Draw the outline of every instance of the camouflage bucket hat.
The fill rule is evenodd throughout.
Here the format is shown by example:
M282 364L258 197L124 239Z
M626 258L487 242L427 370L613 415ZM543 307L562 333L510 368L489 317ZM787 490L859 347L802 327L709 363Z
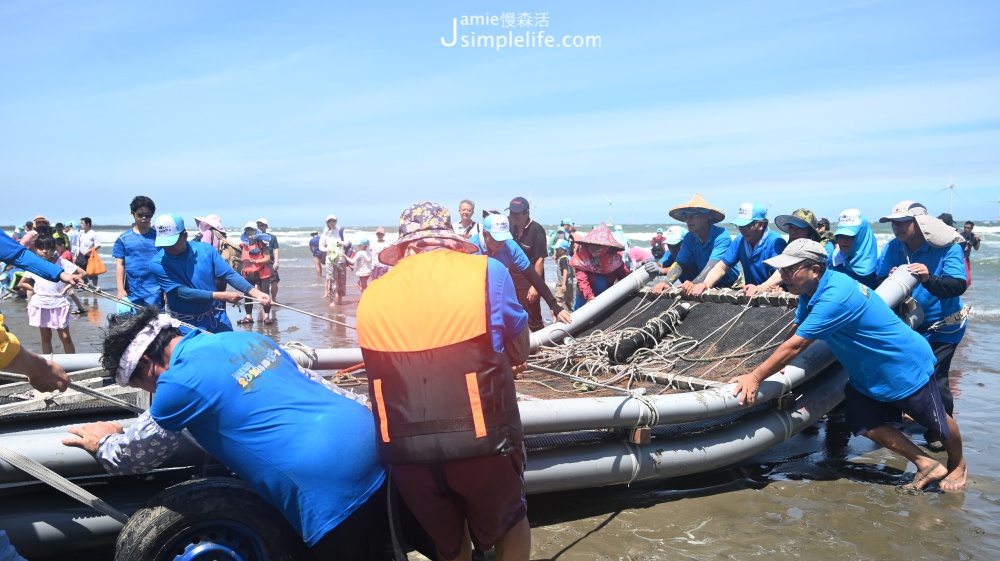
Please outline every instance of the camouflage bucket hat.
M442 247L466 253L475 253L478 249L476 245L469 242L454 232L450 212L442 205L429 201L421 201L404 210L399 219L399 239L379 253L378 259L382 263L389 266L395 266L404 255L407 247L410 243L420 240L429 240Z
M791 215L780 215L775 218L774 223L781 231L787 233L789 224L794 224L800 227L807 227L811 229L813 233L818 234L818 224L817 219L814 213L808 209L804 208L796 209Z

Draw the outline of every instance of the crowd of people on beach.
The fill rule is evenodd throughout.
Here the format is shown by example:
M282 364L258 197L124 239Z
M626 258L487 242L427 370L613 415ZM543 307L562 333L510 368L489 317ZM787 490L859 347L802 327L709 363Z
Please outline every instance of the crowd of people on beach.
M540 302L545 299L554 321L571 323L573 312L640 268L655 282L653 293L696 297L708 290L733 289L748 295L786 291L799 296L796 317L785 342L758 368L731 380L738 402L753 405L759 385L817 340L825 341L850 374L846 397L846 421L851 430L903 456L918 468L910 487L917 492L934 483L947 492L964 488L967 472L948 379L952 358L964 335L969 315L961 297L971 282L969 255L981 244L970 221L960 234L948 214L935 218L918 201L902 201L878 221L891 223L894 236L880 252L868 220L855 208L841 212L836 228L804 207L775 217L772 231L766 206L748 201L735 210L735 238L722 226L727 214L698 195L668 211L682 224L659 229L647 250L636 246L620 227L602 223L583 235L568 218L551 234L532 218L529 200L514 196L505 212L486 210L477 222L473 200L460 201L457 222L443 205L424 200L402 211L398 239L388 244L380 227L375 240L348 241L334 214L327 216L325 230L312 232L309 246L331 307L343 304L348 267L353 267L362 293L357 312L357 327L369 391L355 395L301 366L272 339L254 332L233 332L224 304L244 304L245 315L237 324L254 324L253 305L261 304L267 325L278 296L280 245L264 217L245 224L237 241L229 239L217 214L194 218L198 231L191 236L181 215L159 214L151 198L137 195L129 206L135 224L116 239L113 250L119 314L111 317L100 361L119 383L154 392L152 406L127 430L112 422L77 426L64 444L88 449L110 473L139 473L155 468L177 448L183 428L280 511L319 559L391 558L386 494L399 493L405 541L432 559L469 559L473 537L480 548L496 547L497 559L527 559L531 548L523 479L526 455L513 378L527 362L530 332L544 328ZM51 330L56 330L66 352L74 352L68 326L75 295L104 272L96 250L101 246L89 218L52 227L39 215L12 238L0 233L0 260L23 271L13 286L26 292L30 325L42 330L42 353L52 353ZM15 335L0 330L0 368L23 372L40 391L66 390L69 381L62 368L20 346ZM912 295L923 310L923 322L912 330L873 290L899 268L920 279ZM926 428L926 449L948 453L943 465L894 426L905 415ZM546 284L544 263L550 256L556 263L555 291Z

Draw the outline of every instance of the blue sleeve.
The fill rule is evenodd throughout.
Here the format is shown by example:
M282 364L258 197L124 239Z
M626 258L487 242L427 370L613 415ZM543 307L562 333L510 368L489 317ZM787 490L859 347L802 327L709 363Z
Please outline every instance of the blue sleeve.
M176 296L181 299L198 305L209 306L212 302L212 297L213 293L210 291L192 288L187 286L177 285L176 288Z
M876 278L887 278L891 269L897 265L892 256L895 240L890 240L884 247L878 261Z
M230 267L217 251L210 251L213 261L213 270L216 271L216 278L225 277L228 284L241 293L245 294L253 288L253 285L242 276Z
M157 384L157 390L149 410L151 417L164 429L176 432L180 431L186 427L204 407L203 399L201 395L188 388L176 383L161 380Z
M124 242L121 235L115 241L113 247L112 253L112 257L118 259L125 259L126 255Z
M681 247L675 260L675 262L690 267L696 267L696 261L692 251L690 248L694 234L689 233L682 239Z
M828 300L821 298L812 308L808 315L799 325L795 334L806 339L825 339L854 319L855 314L845 303Z
M718 234L715 239L713 247L709 260L721 260L727 253L733 244L729 234L725 228L719 227L721 231Z
M527 314L518 302L510 274L504 265L495 259L487 259L487 303L490 314L490 325L493 348L498 352L504 352L504 340L510 340L526 328L528 319Z
M784 238L780 236L776 236L776 239L773 245L773 250L771 255L766 258L768 258L782 254L788 243Z
M153 274L159 286L166 294L182 286L167 275L160 257L156 257L150 264L150 270Z
M11 238L4 232L0 231L0 261L13 264L30 272L34 273L47 280L55 282L59 280L59 275L64 271L59 266L43 259L33 252L29 251Z
M504 250L502 253L508 254L509 256L510 263L504 263L508 266L513 266L519 271L524 271L530 267L531 267L531 263L527 256L519 245L512 240L506 240Z
M486 254L486 250L484 245L479 234L475 234L468 239L469 242L475 244L479 250L474 254L481 255Z
M742 245L743 239L742 235L738 235L732 242L720 259L727 267L731 268L735 266L738 260L739 254L738 256L739 250ZM713 251L714 256L715 251Z
M942 260L940 276L948 278L955 278L967 280L964 257L964 252L962 248L959 244L954 244L947 249Z

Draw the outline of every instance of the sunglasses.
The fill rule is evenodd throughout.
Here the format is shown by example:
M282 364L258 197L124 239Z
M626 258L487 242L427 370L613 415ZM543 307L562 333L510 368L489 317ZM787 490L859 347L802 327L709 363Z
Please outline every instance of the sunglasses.
M149 219L154 215L151 213L133 213L137 218L148 219Z
M694 216L699 215L707 215L709 212L705 210L699 209L697 210L680 210L677 214L683 219Z

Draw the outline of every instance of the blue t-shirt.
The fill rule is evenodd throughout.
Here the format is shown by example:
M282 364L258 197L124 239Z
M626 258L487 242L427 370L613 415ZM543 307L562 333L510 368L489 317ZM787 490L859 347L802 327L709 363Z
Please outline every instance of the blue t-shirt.
M816 291L812 296L800 295L795 321L798 325L796 335L808 339L821 339L827 343L836 357L849 373L849 383L860 392L876 400L884 402L894 401L907 397L926 385L933 371L936 359L927 341L901 321L874 291L843 274L828 269L821 278Z
M739 262L741 266L746 284L760 285L769 279L776 269L765 264L764 261L782 253L787 244L785 239L771 230L767 230L754 248L750 248L749 244L741 234L736 236L721 261L731 269Z
M174 348L169 368L161 374L149 413L164 428L175 432L187 427L200 445L248 483L264 500L277 507L310 547L364 503L381 485L386 475L376 460L376 434L370 411L361 404L330 391L300 373L294 359L269 338L253 333L225 333L213 335L190 332Z
M702 243L694 232L687 233L684 237L676 261L694 272L694 276L698 276L710 260L721 260L730 248L732 240L727 230L714 224L710 226L710 231L706 242ZM730 267L726 274L716 283L717 288L729 286L739 277L739 271L737 267Z
M178 255L174 256L161 249L151 263L150 267L160 287L167 295L168 304L172 312L190 316L199 316L213 311L214 303L211 299L211 293L216 290L215 279L224 277L230 286L244 294L254 287L227 264L213 246L200 242L188 242L185 251ZM195 325L214 331L219 328L215 323L220 322L232 328L223 308L215 308L213 318L204 317L202 321L194 321ZM181 293L184 288L196 290L204 296L195 298L184 298Z
M518 301L512 279L505 265L498 260L492 259L487 259L487 301L492 343L495 351L500 352L504 351L503 339L510 339L519 334L527 326L528 316Z
M124 260L125 274L125 280L129 300L139 305L152 306L163 309L162 291L151 269L151 264L159 251L155 244L156 233L152 229L145 234L140 234L130 229L123 233L115 240L112 252L114 258Z
M910 262L924 264L931 275L966 280L964 256L961 246L956 244L941 248L933 248L925 241L907 260L908 250L905 244L894 238L887 243L879 259L877 278L889 277L889 271L896 267L904 267ZM922 284L913 289L912 296L920 305L924 313L924 321L917 330L923 332L934 323L957 312L964 307L960 296L944 299L932 295ZM924 333L929 342L959 343L964 336L966 325L961 323L961 327L946 326L937 331Z
M326 253L319 250L320 236L313 236L309 241L309 247L314 257L326 258Z
M505 240L503 246L496 255L488 253L485 243L478 233L467 240L476 245L480 250L475 254L484 254L497 260L517 272L522 272L530 267L531 263L519 244L512 240Z

